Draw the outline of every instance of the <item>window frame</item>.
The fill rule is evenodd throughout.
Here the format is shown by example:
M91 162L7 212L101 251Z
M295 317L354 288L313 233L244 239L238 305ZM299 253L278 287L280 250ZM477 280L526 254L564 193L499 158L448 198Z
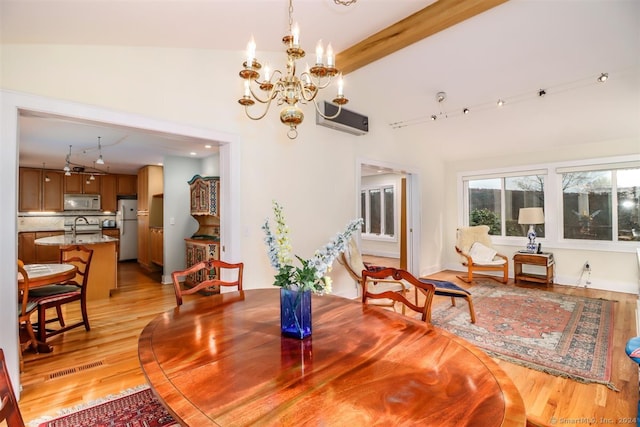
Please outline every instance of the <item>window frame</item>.
M360 237L365 240L389 242L398 242L398 206L397 187L395 183L390 183L388 184L370 185L362 186L360 190L360 197L364 192L368 195L365 199L365 208L366 212L360 212L363 217L367 216L365 219L365 225L369 228L371 224L370 215L370 200L368 196L371 190L376 190L380 191L381 198L380 215L381 228L384 232L385 220L385 203L384 190L391 188L393 192L393 211L394 217L393 221L394 227L394 235L369 233L368 230L363 230Z
M618 240L618 233L613 234L616 240L564 239L563 234L563 207L562 174L568 172L603 170L615 170L640 168L640 155L623 156L529 165L482 170L462 171L457 174L458 200L458 225L469 226L469 210L468 181L476 179L502 178L510 176L545 175L544 197L545 201L545 237L535 239L541 242L543 248L576 249L584 250L587 243L590 250L612 251L619 252L635 252L639 246L638 241L628 241ZM516 247L524 246L526 238L515 236L491 236L495 244ZM501 191L501 209L504 210L504 187ZM614 178L612 189L617 195L618 188ZM617 215L611 221L617 220Z

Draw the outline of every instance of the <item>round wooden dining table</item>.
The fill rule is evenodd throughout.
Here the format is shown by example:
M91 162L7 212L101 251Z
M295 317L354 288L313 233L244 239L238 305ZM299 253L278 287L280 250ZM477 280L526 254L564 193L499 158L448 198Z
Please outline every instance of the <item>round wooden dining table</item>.
M141 366L153 391L179 423L185 426L311 425L318 426L410 425L431 426L526 426L526 416L523 401L514 384L493 360L476 347L439 328L394 312L332 295L312 296L312 336L304 340L283 337L280 333L279 290L275 288L239 291L203 297L157 316L141 332L138 349Z
M29 287L32 288L63 282L71 279L75 277L78 268L74 265L69 263L57 263L55 264L25 264L24 268L29 278ZM21 283L23 279L21 274L18 271L18 283Z

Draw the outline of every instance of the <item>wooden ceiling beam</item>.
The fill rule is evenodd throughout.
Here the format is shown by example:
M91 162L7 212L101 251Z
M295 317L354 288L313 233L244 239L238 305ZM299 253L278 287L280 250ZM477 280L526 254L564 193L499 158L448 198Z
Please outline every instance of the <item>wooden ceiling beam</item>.
M412 44L508 1L509 0L438 0L425 8L367 38L337 54L336 61L342 73L347 74Z

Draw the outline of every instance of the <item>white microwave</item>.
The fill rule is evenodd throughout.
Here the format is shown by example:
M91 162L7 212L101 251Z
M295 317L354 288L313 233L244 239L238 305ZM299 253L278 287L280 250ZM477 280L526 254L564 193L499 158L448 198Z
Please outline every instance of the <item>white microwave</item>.
M64 194L64 211L99 211L101 208L101 196L97 194Z

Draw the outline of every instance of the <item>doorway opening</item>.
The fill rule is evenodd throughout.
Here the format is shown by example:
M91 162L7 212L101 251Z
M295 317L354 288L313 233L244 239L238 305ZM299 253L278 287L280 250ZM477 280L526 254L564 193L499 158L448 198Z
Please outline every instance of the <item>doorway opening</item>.
M418 190L418 174L407 167L367 159L357 161L358 178L357 191L357 212L365 221L359 244L364 261L372 265L399 268L404 269L414 274L419 270L419 261L417 257L419 253L419 218L420 194Z

